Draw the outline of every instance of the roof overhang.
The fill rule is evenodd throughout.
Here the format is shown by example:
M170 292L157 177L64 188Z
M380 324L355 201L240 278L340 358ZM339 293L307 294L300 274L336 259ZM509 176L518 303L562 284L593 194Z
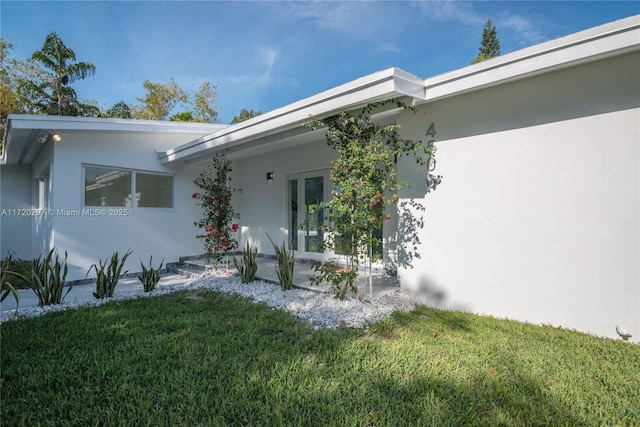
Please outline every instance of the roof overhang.
M424 99L425 93L422 79L398 68L390 68L353 81L240 123L159 154L161 162L166 163L181 161L190 164L209 159L213 153L223 150L233 153L241 151L251 150L255 153L260 144L259 150L272 149L282 146L284 141L301 141L313 139L313 132L303 125L312 118L324 118L340 112L352 110L372 102L406 96L410 99Z
M192 138L212 133L228 127L230 125L140 120L58 116L36 115L24 115L10 114L8 118L5 133L3 152L0 158L0 165L27 165L32 163L44 148L46 144L53 143L52 135L60 135L64 142L64 136L73 133L170 133L184 135L185 139Z
M545 73L626 53L640 50L640 14L543 43L454 71L423 80L398 68L390 68L353 81L220 131L195 140L159 154L162 163L182 161L188 164L205 160L218 151L226 151L235 156L258 154L296 144L309 142L316 139L310 129L302 126L310 117L323 118L339 112L353 110L372 102L400 97L410 97L413 103L424 103L475 91Z
M425 101L433 101L514 81L553 71L628 53L640 50L640 15L630 17L609 23L504 55L454 71L423 80L426 92Z

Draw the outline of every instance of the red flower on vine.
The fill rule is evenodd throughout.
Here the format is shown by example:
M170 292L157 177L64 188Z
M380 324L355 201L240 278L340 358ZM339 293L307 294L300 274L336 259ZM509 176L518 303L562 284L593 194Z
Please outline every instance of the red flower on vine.
M192 196L193 199L196 199L198 195L197 193L193 193Z
M232 228L232 231L236 232L239 228L238 224L233 224L231 228Z

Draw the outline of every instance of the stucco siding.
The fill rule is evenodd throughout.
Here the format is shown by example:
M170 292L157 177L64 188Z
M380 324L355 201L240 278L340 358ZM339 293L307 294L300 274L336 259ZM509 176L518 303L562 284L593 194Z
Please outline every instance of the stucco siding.
M638 54L632 54L426 105L429 114L423 117L403 116L403 132L407 137L423 138L429 122L436 125L438 172L445 177L440 187L424 199L424 173L407 164L399 169L415 184L402 196L418 198L426 208L426 226L421 230L420 259L410 268L400 269L401 285L435 306L472 311L538 323L547 323L613 337L616 324L640 336L640 180Z
M286 199L287 193L287 175L320 170L329 168L327 162L335 157L335 151L328 147L325 140L318 141L285 150L281 150L260 156L234 160L234 171L238 171L238 179L236 183L242 190L239 198L241 206L242 216L240 220L242 232L242 246L247 240L252 245L257 246L260 253L274 254L274 250L265 233L269 233L276 243L280 244L288 236ZM274 172L274 181L266 181L266 174L269 170Z
M140 261L148 262L151 254L155 264L163 258L167 261L177 261L180 256L203 254L202 244L196 239L197 229L192 223L202 214L190 196L198 189L192 182L205 164L188 167L182 165L162 166L153 150L161 150L176 144L180 137L169 135L139 135L74 134L66 136L64 142L56 145L54 171L54 196L51 201L53 209L56 213L53 218L53 239L56 247L61 251L69 251L69 280L84 279L91 264L111 256L114 251L124 254L128 249L134 250L125 268L134 271L140 271ZM57 213L82 209L82 198L83 188L82 169L83 163L134 169L140 171L167 173L174 175L174 208L126 208L126 215L122 216L122 210L117 210L110 215L108 207L106 216L74 216Z
M0 259L4 259L9 253L20 258L26 258L31 257L31 238L32 218L30 214L31 202L31 188L32 184L31 173L31 166L1 166L0 171L0 193L2 194L0 206L1 215L0 220Z

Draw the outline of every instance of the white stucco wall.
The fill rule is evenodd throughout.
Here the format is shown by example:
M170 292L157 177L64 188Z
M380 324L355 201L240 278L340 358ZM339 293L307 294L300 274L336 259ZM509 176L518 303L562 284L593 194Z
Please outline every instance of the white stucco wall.
M259 156L234 160L234 172L238 172L235 184L243 190L239 197L240 203L239 208L242 213L240 221L242 232L241 248L248 240L252 246L258 246L259 253L274 254L274 250L265 233L268 232L277 244L287 239L287 175L324 169L329 168L327 161L335 158L335 152L327 146L324 139L315 142ZM274 180L269 183L266 179L266 174L269 170L274 172Z
M420 260L399 272L403 288L419 295L428 303L440 307L466 310L537 323L551 324L616 338L615 325L628 330L637 339L640 335L640 164L639 54L631 54L425 105L428 116L404 116L402 132L409 138L423 138L429 123L437 125L438 172L444 176L441 186L425 198L421 187L425 174L406 162L399 167L404 177L414 181L414 187L402 196L418 198L426 208L426 225L421 231Z
M21 259L31 257L31 239L32 217L20 209L31 209L31 188L32 184L31 173L31 166L9 166L5 165L0 168L0 203L0 259L4 259L10 252Z
M108 216L103 217L55 215L52 220L54 245L61 251L68 251L69 272L68 280L84 279L89 267L100 259L108 258L116 250L121 256L129 249L133 250L125 268L135 272L140 271L140 260L147 264L151 254L156 264L163 258L168 262L176 261L182 256L203 254L202 243L195 238L198 231L192 223L202 214L190 195L198 190L193 181L204 165L186 167L182 165L167 167L161 165L154 150L164 150L184 142L186 137L177 135L127 134L118 135L70 133L64 136L64 140L55 146L55 160L53 168L53 190L50 204L54 211L82 209L82 194L84 190L82 176L82 164L92 164L174 174L174 207L170 209L144 208L127 208L128 216Z

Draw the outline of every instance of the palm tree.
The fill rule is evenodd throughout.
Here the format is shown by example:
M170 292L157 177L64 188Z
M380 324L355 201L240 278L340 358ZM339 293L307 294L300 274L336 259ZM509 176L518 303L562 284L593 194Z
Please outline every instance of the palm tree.
M94 74L96 69L92 63L86 62L76 62L76 57L73 50L65 46L59 35L54 32L47 36L41 50L33 52L32 59L51 71L50 78L41 85L39 89L48 101L48 105L41 105L49 114L62 115L71 115L75 109L73 105L76 101L76 94L69 84L77 80L81 80ZM52 93L46 93L46 89L50 89Z

